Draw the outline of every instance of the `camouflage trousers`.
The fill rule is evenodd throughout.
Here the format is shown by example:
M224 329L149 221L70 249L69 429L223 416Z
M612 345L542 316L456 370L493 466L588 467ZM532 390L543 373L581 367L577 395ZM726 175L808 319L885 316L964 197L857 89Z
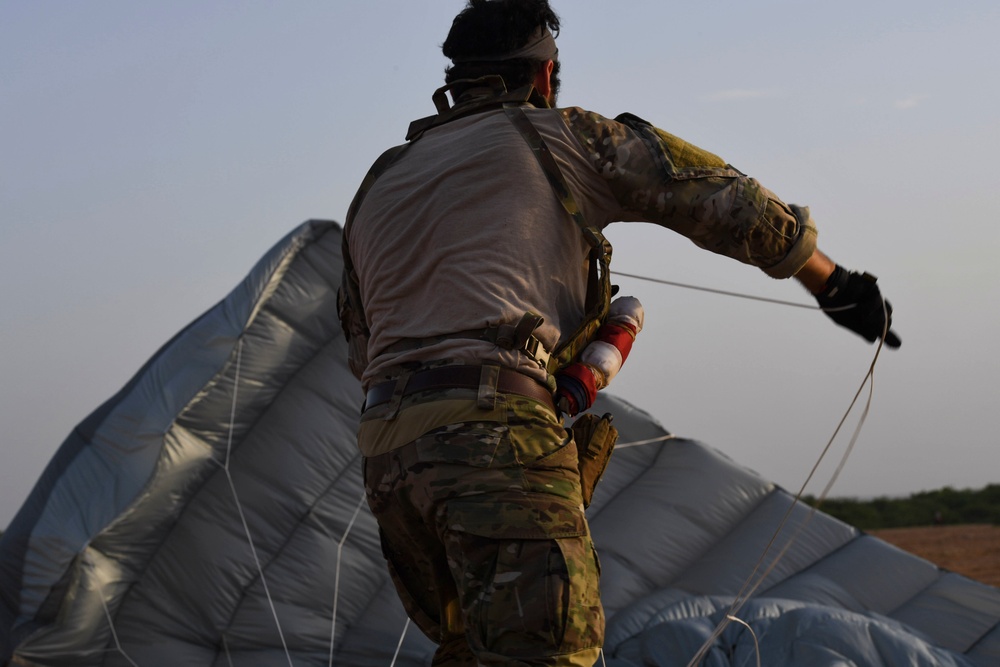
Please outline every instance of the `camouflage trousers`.
M383 550L393 582L410 618L439 646L432 665L578 665L591 667L597 660L604 633L604 617L599 595L599 565L582 506L576 446L550 410L539 410L536 402L510 395L498 397L506 404L501 421L464 422L439 427L392 451L363 459L367 500L379 524Z

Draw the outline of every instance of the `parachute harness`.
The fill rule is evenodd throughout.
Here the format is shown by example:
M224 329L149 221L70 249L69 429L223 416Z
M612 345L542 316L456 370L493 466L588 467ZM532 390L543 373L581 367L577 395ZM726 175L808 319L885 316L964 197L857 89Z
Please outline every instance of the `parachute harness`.
M592 339L607 316L611 300L610 265L613 248L598 228L588 224L580 208L567 185L554 157L535 126L531 122L522 107L508 102L504 104L504 112L531 149L561 205L580 229L590 249L590 264L584 317L582 322L560 347L553 352L546 361L545 369L550 376L560 369L569 365Z
M367 363L366 343L370 333L363 307L357 273L352 262L348 245L349 231L365 197L380 176L429 129L471 114L501 108L530 148L561 206L577 225L590 250L584 318L575 331L553 350L549 350L533 333L543 322L543 317L528 311L518 321L502 323L496 326L448 333L423 339L402 339L385 349L390 353L422 348L448 339L470 339L487 340L505 349L522 351L545 371L550 392L556 389L555 373L572 363L595 335L607 316L613 290L610 280L611 245L598 228L588 223L568 186L554 157L538 131L525 113L523 107L538 99L531 85L509 93L501 77L489 76L478 80L455 81L435 91L434 100L438 114L412 122L406 137L408 143L387 150L372 165L349 208L345 222L342 246L344 265L343 279L338 298L339 313L349 343L349 363L356 376L360 375ZM453 86L482 85L483 94L453 107L449 106L445 92Z

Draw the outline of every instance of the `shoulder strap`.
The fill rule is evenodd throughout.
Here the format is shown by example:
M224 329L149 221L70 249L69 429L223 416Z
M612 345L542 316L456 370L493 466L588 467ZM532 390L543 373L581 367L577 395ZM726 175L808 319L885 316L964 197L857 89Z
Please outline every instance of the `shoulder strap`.
M611 245L597 227L588 224L565 181L555 160L541 136L521 107L524 102L518 94L503 102L505 112L532 150L562 206L577 224L590 248L590 265L584 318L578 329L550 354L531 333L541 322L541 318L528 312L516 326L454 333L440 338L468 337L492 339L499 344L508 336L504 331L511 328L515 334L510 342L513 348L525 349L551 374L570 363L583 347L589 342L607 314L612 293L610 278ZM344 271L342 286L342 300L355 312L359 333L367 337L369 333L361 299L359 281L351 259L347 240L352 223L366 196L376 181L427 128L439 123L430 123L414 131L412 126L408 143L388 149L374 163L363 180L348 210L342 240ZM433 120L443 122L454 119L443 112ZM408 350L415 344L413 340L400 341Z
M539 96L531 84L508 92L504 79L496 75L489 75L478 79L467 79L454 81L436 90L432 98L437 111L436 115L416 120L410 124L406 137L408 141L417 139L429 129L466 116L498 108L506 104L519 105L529 103L547 105L544 99ZM479 94L470 93L468 98L453 106L449 106L447 94L454 88L474 88Z
M523 108L512 103L504 104L506 114L528 144L540 165L562 206L577 224L590 248L590 267L584 320L578 328L552 355L549 372L568 363L590 339L607 314L612 293L610 278L611 245L597 227L588 224L581 210L567 185L557 162L538 131L524 112Z

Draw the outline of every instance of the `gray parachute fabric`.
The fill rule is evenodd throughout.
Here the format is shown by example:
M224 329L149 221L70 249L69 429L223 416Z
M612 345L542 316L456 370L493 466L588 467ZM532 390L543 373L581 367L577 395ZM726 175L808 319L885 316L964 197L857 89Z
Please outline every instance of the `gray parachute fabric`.
M349 371L335 304L341 269L339 225L309 220L279 242L232 293L161 348L125 387L80 424L66 440L0 541L0 663L19 665L127 666L429 665L434 646L407 621L383 566L375 524L364 502L354 433L362 395ZM602 590L608 615L605 661L614 667L687 664L725 616L788 509L792 516L771 552L791 546L711 647L702 664L717 667L761 663L771 666L992 666L1000 664L1000 591L939 569L820 513L812 516L786 492L703 444L670 436L654 418L619 399L603 395L595 411L612 411L621 434L618 448L588 512L602 563Z

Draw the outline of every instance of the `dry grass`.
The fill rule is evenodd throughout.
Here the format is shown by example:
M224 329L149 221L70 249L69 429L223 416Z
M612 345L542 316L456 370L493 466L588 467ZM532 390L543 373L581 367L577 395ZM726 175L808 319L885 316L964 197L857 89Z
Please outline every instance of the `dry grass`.
M902 528L867 531L872 535L932 562L942 568L990 585L1000 587L1000 526L988 525L963 525L959 526L935 526L915 528Z

